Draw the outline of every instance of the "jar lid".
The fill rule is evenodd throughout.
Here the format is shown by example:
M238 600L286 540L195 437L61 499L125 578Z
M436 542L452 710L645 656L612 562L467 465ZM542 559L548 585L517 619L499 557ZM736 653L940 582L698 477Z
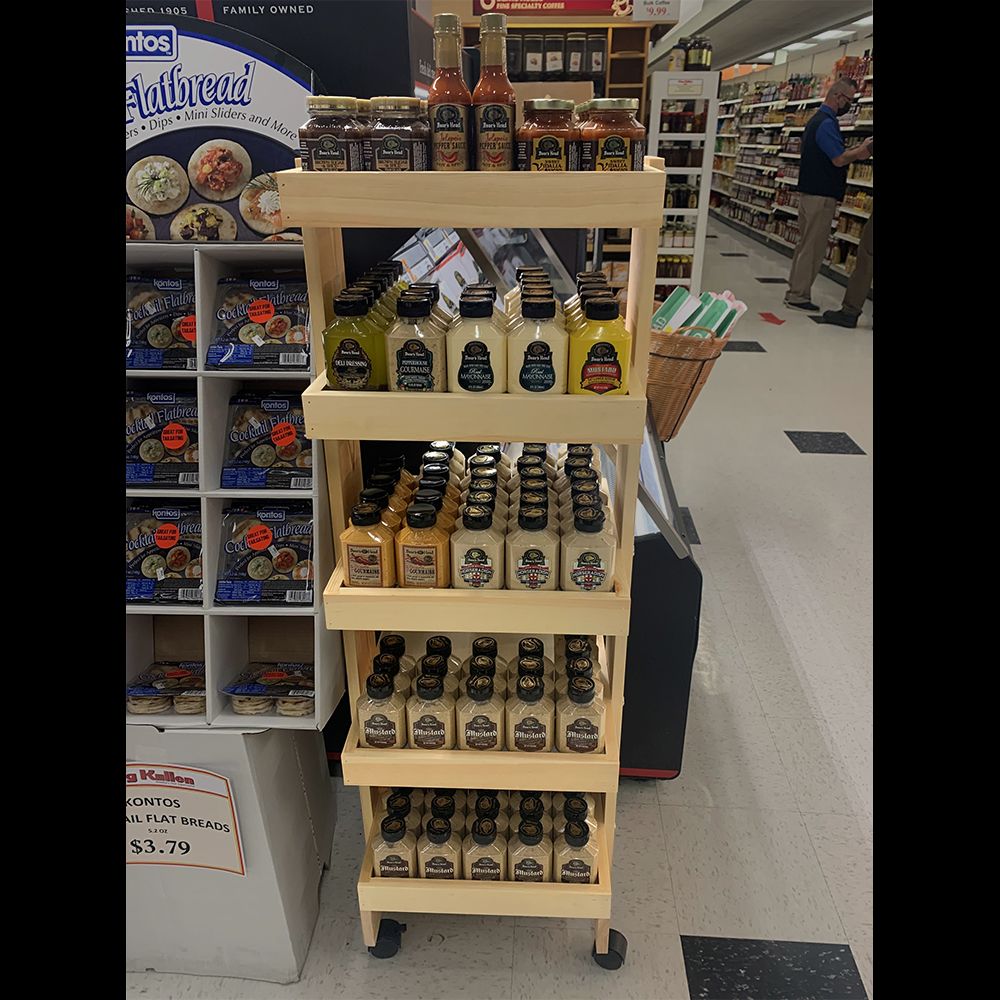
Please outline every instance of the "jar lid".
M471 831L474 842L481 846L486 846L491 844L495 841L497 834L497 828L495 819L487 816L483 816L475 820L472 825Z
M527 846L532 846L540 843L544 833L542 824L532 819L525 819L521 821L518 830L518 835L521 843Z
M568 456L565 460L563 467L566 470L571 470L575 468L586 468L591 467L592 461L592 456L578 454L574 454Z
M473 292L486 292L495 300L497 296L497 290L496 285L492 282L483 281L470 284L465 287L463 294Z
M444 679L447 674L447 662L445 657L439 654L433 653L425 655L421 658L420 663L421 675Z
M474 489L470 488L467 497L467 503L471 505L488 507L491 512L495 510L496 500L496 495L495 491L484 488L478 488Z
M493 820L499 816L500 804L498 797L490 794L480 794L477 798L475 804L475 814L481 819L487 818Z
M584 705L593 702L596 691L596 686L594 681L591 677L578 676L569 678L567 686L567 693L570 700L574 703Z
M585 797L576 795L566 797L564 805L564 817L568 820L577 820L582 821L586 820L589 810Z
M577 286L580 300L584 302L594 298L609 297L613 297L613 293L605 279L601 280L583 280L579 281Z
M430 442L430 449L437 451L448 453L449 459L454 453L455 447L453 443L449 441L438 440Z
M425 487L417 489L413 495L416 505L429 505L433 507L436 512L440 510L443 502L443 494L434 488ZM413 509L413 505L407 511L409 525L409 512Z
M376 113L381 112L399 111L419 113L420 109L420 99L413 97L389 97L384 96L371 98L371 110Z
M491 508L487 506L478 504L468 504L463 513L463 526L471 530L487 530L492 526L493 516L493 512Z
M533 443L525 443L522 448L523 454L535 454L539 455L544 459L547 455L547 444L539 442L537 443L531 442Z
M485 13L480 16L480 32L481 36L485 32L506 32L507 28L507 15L500 13Z
M438 283L434 282L416 282L410 284L407 291L422 292L426 292L430 294L435 303L440 299L440 288Z
M445 451L432 448L431 450L425 451L421 457L421 462L425 465L429 463L447 465L451 456Z
M478 318L484 318L492 316L494 307L492 299L487 295L479 297L461 297L459 305L459 309L461 317Z
M531 507L537 507L547 509L549 505L549 496L546 488L546 491L536 490L526 490L522 491L520 499L520 510Z
M384 840L388 843L397 843L405 837L407 830L405 820L397 816L388 815L381 822L380 829Z
M482 455L494 457L499 463L502 455L502 449L498 443L485 443L478 446L476 450L477 455Z
M571 498L576 499L581 499L587 497L592 497L599 494L600 488L599 484L596 478L573 481L571 478Z
M518 524L520 528L530 531L544 530L547 526L548 515L546 509L542 507L534 506L532 507L522 507L518 514Z
M470 658L470 675L487 675L491 677L495 676L496 670L496 663L494 654L481 653L475 655Z
M430 316L432 304L430 298L426 296L404 293L397 299L396 310L398 317L415 318L425 318Z
M528 100L524 102L524 107L525 111L559 111L572 112L574 108L574 102L569 100L545 98L547 99L540 99ZM562 36L550 36L547 38L556 37L562 38Z
M411 799L409 793L399 791L395 791L387 798L386 805L387 813L391 816L397 816L404 817L411 811Z
M366 690L369 697L376 700L382 700L392 696L394 689L393 681L391 677L383 673L373 673L368 676L366 680Z
M499 480L497 469L493 466L485 466L480 465L473 466L470 481L470 488L496 488ZM471 484L478 484L474 486Z
M428 821L425 828L426 835L429 841L435 844L444 844L451 838L452 832L451 824L447 818L435 816Z
M498 644L496 639L491 636L480 636L473 640L471 648L473 655L484 655L494 657L498 656Z
M519 475L524 475L525 470L530 469L540 469L544 467L544 460L541 456L529 454L522 454L516 461L516 468Z
M588 655L580 655L568 660L566 664L566 673L568 678L579 677L591 677L593 672L593 661Z
M436 635L429 637L426 641L426 653L440 655L446 659L451 656L453 648L451 639L447 636L443 635Z
M589 656L593 650L590 642L586 637L580 636L576 636L567 640L565 645L567 658L575 658L583 656Z
M518 644L518 656L544 656L544 643L540 638L532 636L528 636L521 639Z
M366 282L365 284L356 284L345 289L342 295L351 296L359 296L365 299L369 309L373 306L377 298L376 289Z
M385 489L377 487L370 487L360 491L359 498L362 503L373 503L377 505L380 511L385 510L388 505L389 494Z
M534 676L527 675L518 677L516 689L518 699L524 702L530 703L534 703L540 700L544 693L544 680Z
M392 633L382 635L379 642L379 647L380 651L394 654L399 658L405 654L406 644L404 636Z
M394 653L383 652L376 655L373 659L373 672L385 674L393 679L399 672L400 668L398 659Z
M584 456L582 457L592 458L594 454L594 450L592 444L571 444L567 446L567 455L574 457Z
M371 526L379 523L381 519L381 510L376 504L365 502L353 506L351 512L351 522L356 526Z
M590 298L585 305L585 310L587 319L611 320L619 317L619 307L617 302L611 297Z
M603 510L603 504L597 492L575 491L571 490L571 500L574 513L579 509L590 508L599 508ZM597 482L579 484L579 485L597 488Z
M497 464L497 458L491 454L487 454L477 453L467 460L469 467L474 470L481 469L495 469Z
M545 667L543 658L539 656L530 655L525 655L518 658L517 671L519 677L529 676L538 678L544 680L545 676Z
M520 281L523 276L529 274L539 274L544 276L548 276L547 270L541 266L519 266L515 268L516 280Z
M443 478L448 481L450 477L450 467L448 463L448 457L442 453L430 452L432 453L425 453L425 460L422 466L422 475L426 478ZM436 454L441 456L442 461L426 461L426 454Z
M338 316L363 316L368 312L369 306L368 300L360 295L339 294L334 300L334 313Z
M461 29L461 22L459 16L453 13L442 13L434 15L433 22L433 30L438 33L459 33Z
M435 526L437 517L437 510L432 504L420 502L410 504L406 511L407 526L414 528L431 528Z
M634 112L638 111L639 103L638 99L614 98L595 98L592 103L592 109L595 111L629 111Z
M368 481L370 486L384 489L388 492L393 491L400 478L399 473L394 470L392 472L386 471L377 471L370 476Z
M579 531L589 533L597 533L603 530L605 522L605 516L603 507L584 507L574 510L574 526Z
M526 794L521 797L519 808L519 812L522 819L528 819L541 822L545 810L543 801L539 796Z
M554 298L547 297L545 298L526 298L522 300L521 311L523 317L535 319L553 319L556 311ZM530 353L530 345L528 349Z
M475 702L480 703L488 701L492 698L494 691L494 678L486 674L479 674L471 676L467 682L466 688L468 696Z
M536 39L540 41L543 39L543 34L537 34L531 33L524 35L525 39Z
M357 98L342 96L315 95L307 98L307 107L310 112L317 111L356 112L358 105Z
M436 794L431 801L431 810L432 816L442 818L450 821L454 815L456 810L456 803L453 795L447 794Z
M415 686L417 695L424 701L441 699L444 692L444 682L442 677L438 677L427 674L423 674L416 679Z
M577 848L582 848L589 842L589 827L585 822L581 822L577 820L571 820L566 823L564 830L564 836L567 843L571 846Z
M390 259L379 262L375 267L388 270L390 269L394 270L397 276L401 276L404 270L404 266L402 261L395 259Z
M522 476L520 484L522 495L526 492L531 493L537 492L546 494L546 503L547 501L547 492L549 488L548 479L541 475L536 475L533 470L532 474Z
M597 471L590 467L572 470L569 474L569 478L572 483L594 482L597 483L599 479L599 475Z

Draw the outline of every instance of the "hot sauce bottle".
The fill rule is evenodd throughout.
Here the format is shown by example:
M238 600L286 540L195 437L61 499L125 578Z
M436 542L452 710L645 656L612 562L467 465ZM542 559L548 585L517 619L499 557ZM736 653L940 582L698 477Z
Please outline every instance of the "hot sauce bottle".
M461 26L459 16L445 12L434 16L434 43L436 74L428 95L428 102L431 130L431 157L433 170L450 171L464 171L468 169L468 147L472 96L464 80L461 68Z
M488 13L480 17L481 75L473 94L475 120L477 169L481 171L510 171L514 169L514 135L516 97L507 75L506 64L506 14Z

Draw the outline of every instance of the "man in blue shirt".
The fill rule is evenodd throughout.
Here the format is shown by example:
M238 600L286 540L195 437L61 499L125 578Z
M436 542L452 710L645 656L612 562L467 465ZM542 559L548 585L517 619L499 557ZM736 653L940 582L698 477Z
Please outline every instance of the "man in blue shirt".
M792 263L788 289L785 296L785 305L809 311L818 311L818 306L811 302L811 289L825 256L836 206L845 195L848 164L871 156L871 138L850 149L845 149L837 118L847 112L854 100L857 87L847 78L836 81L830 88L824 102L805 128L802 140L798 189L800 193L798 209L799 237Z

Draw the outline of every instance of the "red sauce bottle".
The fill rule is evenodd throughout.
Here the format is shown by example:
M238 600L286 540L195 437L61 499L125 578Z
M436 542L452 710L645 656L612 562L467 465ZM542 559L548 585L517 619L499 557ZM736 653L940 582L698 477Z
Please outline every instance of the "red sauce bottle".
M446 171L466 171L469 167L469 145L471 110L473 98L463 78L461 67L461 23L458 15L446 13L434 15L434 43L436 74L428 95L428 102L431 131L431 169Z
M514 169L514 145L516 97L507 75L506 62L506 14L488 13L480 17L481 75L473 94L475 118L477 169L481 171L510 171Z

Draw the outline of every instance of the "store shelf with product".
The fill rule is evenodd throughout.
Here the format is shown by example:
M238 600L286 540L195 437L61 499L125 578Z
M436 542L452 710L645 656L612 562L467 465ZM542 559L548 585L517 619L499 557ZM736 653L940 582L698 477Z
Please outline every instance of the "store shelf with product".
M645 368L667 169L660 158L647 157L644 171L632 173L530 173L377 175L279 173L278 180L286 222L303 227L311 312L319 327L332 320L332 297L346 285L341 238L341 228L446 226L578 228L582 219L595 228L595 246L602 246L600 228L631 227L626 324L633 360L628 395L603 397L345 392L329 391L324 375L316 378L303 394L307 436L324 441L332 532L342 533L361 485L361 441L432 441L449 432L466 440L559 442L589 440L601 445L617 476L610 505L614 524L615 584L611 592L345 587L342 565L325 577L324 606L327 625L343 631L353 725L341 756L346 781L359 786L367 847L357 885L365 943L379 955L382 914L402 911L545 916L585 916L595 921L595 952L602 961L609 951L611 884L620 725L623 698L639 451L645 418ZM390 629L452 632L459 623L466 633L499 636L571 634L604 636L608 677L606 750L584 754L359 747L357 703L372 664L376 633ZM603 793L598 826L601 851L596 884L582 886L462 880L402 879L376 876L372 850L378 831L378 795L382 787L404 784L425 787L581 789Z

